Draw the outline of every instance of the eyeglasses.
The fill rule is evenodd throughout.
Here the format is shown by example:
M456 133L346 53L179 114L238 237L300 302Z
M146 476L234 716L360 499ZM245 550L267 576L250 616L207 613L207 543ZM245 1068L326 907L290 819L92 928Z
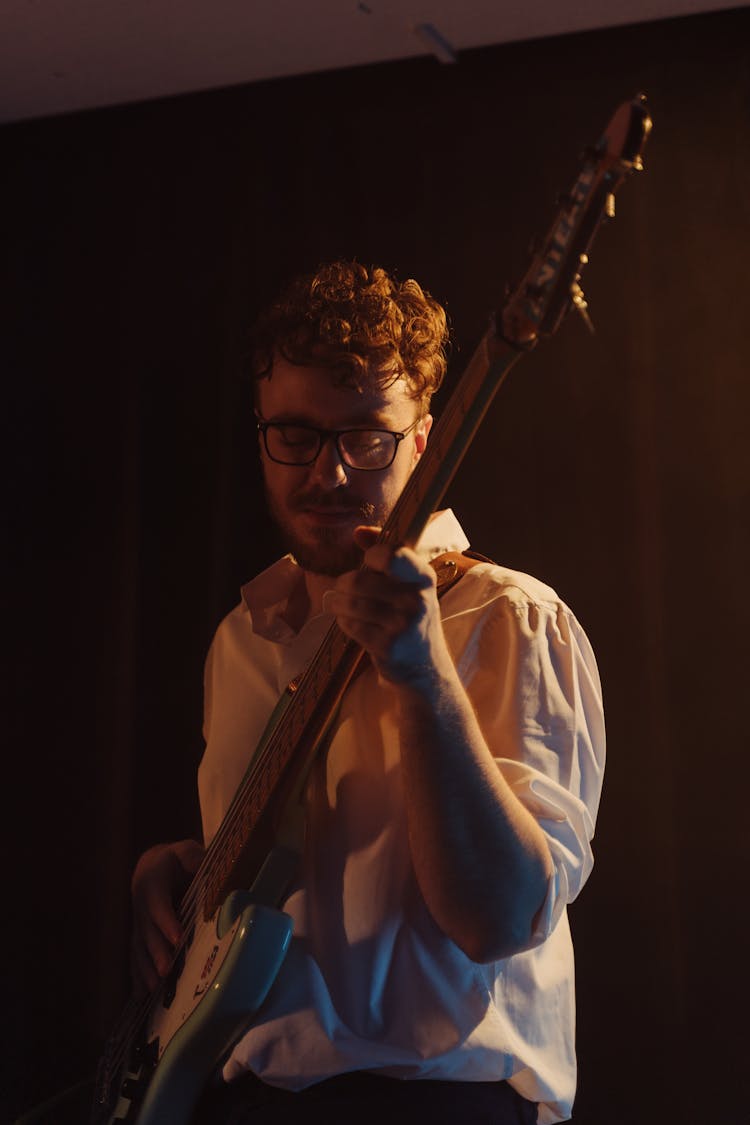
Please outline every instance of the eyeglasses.
M416 427L421 419L417 418L406 430L399 432L377 429L326 430L290 422L270 422L258 419L257 429L263 436L266 453L271 460L279 464L304 466L313 464L327 439L333 439L340 459L347 467L362 471L378 471L389 467L395 459L399 443Z

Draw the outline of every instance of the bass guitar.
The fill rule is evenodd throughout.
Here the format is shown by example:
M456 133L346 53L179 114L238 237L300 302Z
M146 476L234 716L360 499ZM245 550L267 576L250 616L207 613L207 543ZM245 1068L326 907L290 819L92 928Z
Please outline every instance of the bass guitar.
M363 651L333 624L304 674L288 685L255 752L242 783L181 904L179 911L184 937L176 950L170 974L151 996L129 1003L99 1065L92 1124L187 1125L201 1088L252 1022L279 970L291 938L292 920L279 909L294 873L301 843L302 795L309 768L324 745L340 701L363 658ZM585 151L580 172L571 190L561 198L558 213L522 279L481 340L430 437L430 441L383 528L381 540L393 546L413 546L443 496L491 402L512 367L541 337L555 332L571 307L587 314L579 279L592 242L604 218L613 216L613 194L629 173L642 167L641 154L652 123L644 99L640 97L619 106L598 143Z

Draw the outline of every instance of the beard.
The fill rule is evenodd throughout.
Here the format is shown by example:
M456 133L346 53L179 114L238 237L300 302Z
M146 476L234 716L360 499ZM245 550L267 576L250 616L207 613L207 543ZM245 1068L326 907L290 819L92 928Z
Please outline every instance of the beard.
M282 507L266 487L266 496L270 513L280 532L286 548L301 568L314 574L337 577L362 565L363 553L353 540L353 529L360 525L383 526L388 514L386 507L363 501L354 501L346 506L352 522L341 526L319 526L305 539L294 529L294 513L303 511L309 504L319 508L329 507L338 510L342 507L341 499L328 493L310 489L295 494L288 500L288 510Z

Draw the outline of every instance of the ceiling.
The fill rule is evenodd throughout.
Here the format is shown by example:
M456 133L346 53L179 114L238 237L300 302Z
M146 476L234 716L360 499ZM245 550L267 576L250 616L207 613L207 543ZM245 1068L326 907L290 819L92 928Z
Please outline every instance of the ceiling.
M0 121L9 121L119 104L297 74L436 53L446 60L468 48L741 6L728 0L578 0L574 5L552 0L333 0L0 0Z

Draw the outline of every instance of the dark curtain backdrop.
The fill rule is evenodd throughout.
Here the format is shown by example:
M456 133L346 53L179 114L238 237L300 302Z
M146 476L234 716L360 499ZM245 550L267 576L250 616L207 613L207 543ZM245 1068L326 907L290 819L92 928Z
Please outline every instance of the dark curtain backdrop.
M455 68L421 60L314 76L3 128L3 397L9 618L3 802L6 837L1 1114L8 1116L89 1070L126 991L129 871L145 845L198 831L194 778L200 755L202 661L213 631L244 580L274 558L279 547L264 513L242 362L248 322L285 276L333 255L350 255L415 276L448 306L454 330L453 371L458 373L508 282L522 274L530 235L547 227L557 192L571 186L580 148L596 139L617 103L645 89L656 121L644 172L619 193L617 222L602 231L584 280L598 334L574 319L513 372L449 496L478 550L550 581L578 612L597 649L606 694L610 758L591 881L572 911L578 958L580 1086L578 1125L735 1122L747 1111L746 905L748 846L747 595L750 460L748 456L749 12L742 11L467 52Z

